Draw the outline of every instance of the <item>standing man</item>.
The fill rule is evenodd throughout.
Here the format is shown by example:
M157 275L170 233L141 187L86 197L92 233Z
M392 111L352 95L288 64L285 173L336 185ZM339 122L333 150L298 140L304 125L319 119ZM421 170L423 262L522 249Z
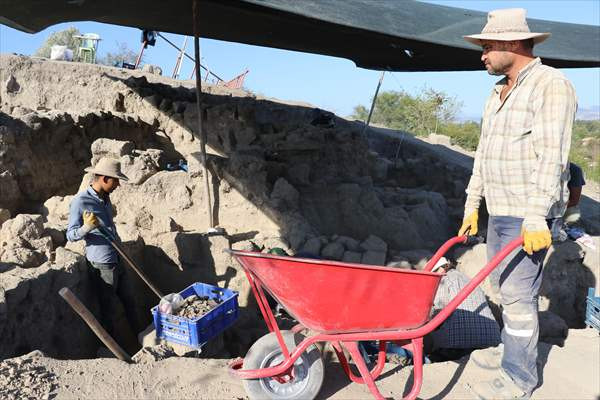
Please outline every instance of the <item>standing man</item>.
M504 76L494 87L484 109L480 141L475 155L473 171L467 190L464 219L458 235L478 233L478 210L481 199L485 197L489 215L487 242L488 260L515 238L523 236L523 248L515 251L490 275L491 284L502 305L503 330L501 336L504 347L498 377L492 381L476 383L472 388L481 399L528 398L538 383L536 364L538 336L538 314L537 297L542 278L542 264L548 248L551 244L551 235L547 220L563 216L568 198L568 155L570 147L572 126L576 110L576 96L572 85L561 72L542 64L541 59L533 57L533 46L548 38L551 34L530 32L523 9L504 9L489 12L487 22L481 34L465 36L465 40L482 47L483 53L481 59L490 75Z
M136 347L135 337L125 317L122 300L128 296L123 296L122 286L119 282L124 272L120 264L118 254L109 242L97 229L100 225L114 237L118 238L113 218L112 204L109 196L119 185L121 180L127 181L127 177L121 173L120 163L117 159L103 158L98 161L95 167L89 167L84 170L93 174L93 180L87 190L77 195L71 202L68 226L66 236L69 241L85 240L86 246L85 252L93 287L100 301L100 320L109 333L126 349L130 351Z

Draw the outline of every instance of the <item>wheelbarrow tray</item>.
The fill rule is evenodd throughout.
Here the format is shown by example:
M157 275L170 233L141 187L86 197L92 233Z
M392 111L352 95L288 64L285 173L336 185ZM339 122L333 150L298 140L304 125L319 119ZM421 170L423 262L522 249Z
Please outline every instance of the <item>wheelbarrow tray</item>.
M259 279L263 286L285 309L291 315L307 328L322 333L343 333L410 329L418 327L428 322L435 294L443 274L428 272L332 261L278 256L254 252L234 251L233 254L242 265Z

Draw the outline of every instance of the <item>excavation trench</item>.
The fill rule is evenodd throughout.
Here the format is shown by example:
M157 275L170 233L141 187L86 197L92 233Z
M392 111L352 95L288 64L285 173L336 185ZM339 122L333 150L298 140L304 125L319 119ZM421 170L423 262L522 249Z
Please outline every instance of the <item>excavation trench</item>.
M16 93L0 87L0 360L38 349L53 357L67 359L98 357L99 340L57 293L68 286L96 316L100 305L84 256L83 242L67 243L65 239L70 202L75 194L90 183L83 169L106 156L119 159L131 182L122 185L111 195L117 228L124 249L162 293L178 293L196 281L238 290L241 318L213 347L215 357L243 356L251 344L266 332L245 277L238 264L221 250L231 247L248 250L281 248L289 254L303 253L331 260L420 269L442 242L454 235L460 222L471 165L467 156L423 142L405 133L378 128L363 136L363 125L306 105L287 104L220 87L207 87L201 103L203 126L208 135L210 179L214 221L227 230L227 235L206 235L209 219L195 135L198 121L195 92L188 83L142 73L106 67L35 60L24 57L1 56L0 82L14 77L20 88ZM561 339L567 327L582 327L587 289L595 284L594 272L582 260L585 255L571 242L550 256L545 272L540 306L549 322L541 327L541 336ZM151 324L150 309L160 301L132 270L124 265L123 289L127 322L135 336ZM485 263L485 244L455 255L463 272L471 276Z

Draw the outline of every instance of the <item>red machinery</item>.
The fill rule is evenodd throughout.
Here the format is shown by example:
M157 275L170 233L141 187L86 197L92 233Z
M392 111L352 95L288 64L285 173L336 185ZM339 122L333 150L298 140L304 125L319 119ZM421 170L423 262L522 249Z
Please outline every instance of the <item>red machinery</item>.
M465 236L451 238L438 250L422 271L417 271L358 264L270 255L256 252L230 251L244 269L270 333L255 342L244 359L235 360L230 365L231 372L242 380L250 398L295 399L314 398L319 392L324 376L322 360L316 342L328 342L332 345L346 374L354 382L367 385L376 399L383 399L374 382L382 372L385 362L386 342L392 341L405 347L413 353L414 367L414 384L406 399L416 399L422 384L423 337L438 327L505 257L522 244L522 238L515 239L493 258L443 310L430 319L430 313L436 291L443 273L431 272L435 264L453 245L470 240ZM280 331L267 301L264 289L300 323L290 331ZM378 361L373 370L369 370L358 348L359 341L379 341ZM361 375L357 377L350 369L343 348L348 351ZM305 337L301 332L309 329L315 334Z

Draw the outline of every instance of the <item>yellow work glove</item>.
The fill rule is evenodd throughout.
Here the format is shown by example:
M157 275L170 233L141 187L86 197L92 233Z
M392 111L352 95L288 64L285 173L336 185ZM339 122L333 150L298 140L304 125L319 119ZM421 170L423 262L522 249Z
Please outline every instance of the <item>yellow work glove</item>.
M523 241L523 249L527 254L532 255L533 253L550 247L552 242L551 233L549 229L537 231L529 231L523 227L522 231Z
M459 236L465 235L468 232L472 236L476 235L478 231L478 210L475 210L465 217L459 230L458 235Z
M86 226L87 230L89 231L99 226L99 222L97 218L93 212L89 211L84 211L82 215L84 226Z

